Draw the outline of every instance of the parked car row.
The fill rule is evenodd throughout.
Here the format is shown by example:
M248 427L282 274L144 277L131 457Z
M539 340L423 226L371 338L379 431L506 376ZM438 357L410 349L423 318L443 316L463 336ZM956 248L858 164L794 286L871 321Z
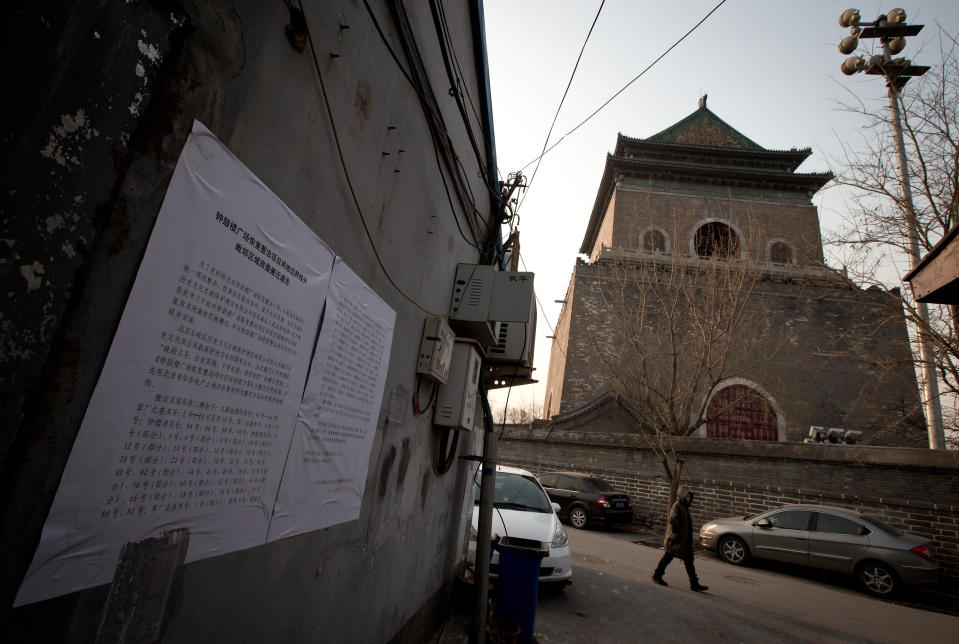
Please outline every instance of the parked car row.
M876 596L888 596L894 594L900 585L934 584L937 580L939 567L928 539L902 532L871 515L836 507L811 505L790 505L750 516L715 519L704 523L700 530L700 540L703 547L717 552L721 559L733 565L743 565L752 557L786 562L853 575L864 590Z
M892 596L901 586L935 584L938 579L939 566L929 540L900 530L871 515L836 507L812 505L790 505L747 516L715 519L704 522L700 530L700 543L703 548L715 551L722 560L733 565L743 565L753 558L779 561L852 575L866 592L878 596ZM528 471L497 465L492 534L549 543L549 556L543 560L540 572L541 582L569 583L572 575L571 552L561 518L579 530L594 525L613 525L631 521L633 509L628 496L600 478L577 472L554 472L535 477ZM477 476L473 522L473 535L477 527L481 484ZM497 575L498 555L494 552L491 564L491 576ZM470 561L475 557L475 540L470 540Z
M564 585L570 582L572 576L571 553L566 532L556 513L559 506L551 501L542 486L530 472L520 469L497 465L495 477L491 537L508 537L540 542L548 544L549 554L540 564L540 582L544 582ZM480 498L480 481L478 472L474 487L475 491L471 538L469 542L468 560L475 563L475 557ZM494 550L490 563L490 577L498 577L499 553Z
M538 478L552 501L560 504L559 517L567 519L574 528L582 529L592 524L604 524L608 525L629 522L633 516L629 496L617 490L609 483L602 479L584 474L572 472L545 473Z
M630 521L633 515L628 496L601 479L578 473L566 472L544 474L538 479L526 470L498 465L495 477L491 536L515 538L548 544L549 553L540 566L540 582L563 586L569 583L572 576L571 553L566 532L559 517L566 518L574 527L582 529L591 524L612 524ZM474 487L474 504L468 560L475 563L476 545L481 486L478 472ZM498 577L499 555L494 548L490 563L490 577Z

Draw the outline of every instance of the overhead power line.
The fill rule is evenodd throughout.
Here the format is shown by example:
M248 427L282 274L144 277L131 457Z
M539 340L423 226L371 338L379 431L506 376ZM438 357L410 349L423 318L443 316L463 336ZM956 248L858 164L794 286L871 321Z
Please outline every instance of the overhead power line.
M523 167L521 171L539 160L562 142L567 137L575 132L589 121L653 67L689 36L726 2L726 0L721 0L718 4L713 7L706 15L643 70L602 104L581 122L564 135L536 158L532 160Z
M590 27L570 75L569 80L562 96L543 144L540 156L538 157L536 166L528 182L525 194L517 207L517 211L525 199L534 180L547 146L562 107L564 103L571 85L588 42L604 6L606 0L602 0Z

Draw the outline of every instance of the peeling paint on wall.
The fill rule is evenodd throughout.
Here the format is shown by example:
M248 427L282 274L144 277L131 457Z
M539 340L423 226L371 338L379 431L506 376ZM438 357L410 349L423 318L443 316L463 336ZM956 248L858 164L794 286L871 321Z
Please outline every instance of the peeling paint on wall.
M138 50L153 63L157 63L160 59L160 55L159 51L155 45L140 40L138 43ZM141 32L145 38L146 36L146 32Z
M31 291L41 287L42 283L42 278L38 276L44 274L44 267L40 263L36 261L29 265L22 265L20 269L21 274L27 282L27 290Z
M49 135L47 143L40 151L41 156L52 159L60 166L66 166L68 162L77 167L80 163L78 156L83 150L83 141L89 141L100 134L92 126L83 108L77 110L75 114L65 114L60 116L61 124L53 128Z

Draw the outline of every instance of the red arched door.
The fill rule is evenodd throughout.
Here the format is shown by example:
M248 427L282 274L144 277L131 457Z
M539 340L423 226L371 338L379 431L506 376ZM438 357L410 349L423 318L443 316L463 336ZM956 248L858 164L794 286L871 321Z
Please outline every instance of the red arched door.
M767 400L758 392L748 386L738 384L725 387L716 393L710 401L707 411L707 436L711 438L736 438L752 440L765 440L774 441L778 440L778 420L775 412Z

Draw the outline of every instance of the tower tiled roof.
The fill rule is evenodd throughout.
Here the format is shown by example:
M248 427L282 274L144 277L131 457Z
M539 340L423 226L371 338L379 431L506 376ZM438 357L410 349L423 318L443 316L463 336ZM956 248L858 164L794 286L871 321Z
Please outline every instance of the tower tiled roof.
M832 178L832 173L796 173L796 169L811 153L811 149L768 150L746 137L707 108L704 95L695 112L669 127L645 139L618 135L614 153L607 156L606 165L580 252L590 254L615 186L617 177L632 177L773 190L799 193L810 197Z

